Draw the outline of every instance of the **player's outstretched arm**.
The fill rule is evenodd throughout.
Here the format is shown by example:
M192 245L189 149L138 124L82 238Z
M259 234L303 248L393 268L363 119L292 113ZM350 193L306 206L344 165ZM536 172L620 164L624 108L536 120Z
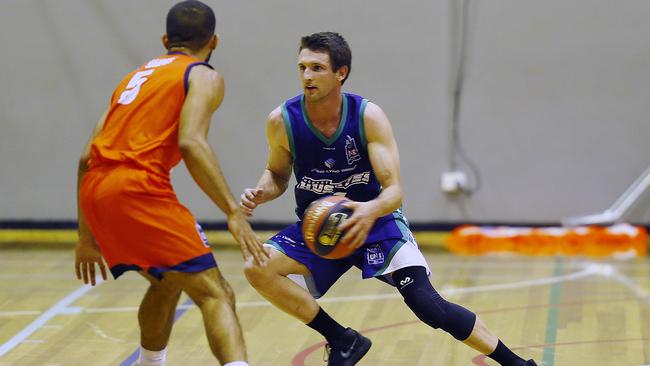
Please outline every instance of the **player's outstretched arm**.
M86 284L90 283L93 287L96 283L95 276L95 263L99 267L103 280L107 279L106 267L100 250L86 222L83 212L80 207L79 192L81 183L88 169L88 163L90 156L90 150L92 142L96 136L100 133L104 125L108 111L105 110L94 129L91 137L85 146L79 161L77 175L77 200L78 222L78 241L75 250L75 272L78 279L82 280Z
M286 191L292 170L292 159L289 147L288 139L282 115L280 108L276 108L268 117L266 127L266 135L269 148L269 156L266 168L263 173L256 187L245 189L241 196L241 209L247 216L251 216L255 208L260 204L274 199L278 197Z
M190 71L188 92L180 116L178 141L181 154L192 177L200 187L210 198L227 216L229 230L239 244L244 258L252 255L258 264L263 264L268 257L260 241L246 220L230 191L215 154L207 140L207 136L212 115L222 102L224 93L224 85L223 78L216 72L205 66L196 66Z
M352 202L345 205L353 209L353 215L340 226L343 231L348 230L341 241L352 247L359 247L363 245L372 226L377 218L389 214L401 206L403 196L400 177L399 153L390 122L381 108L373 103L368 103L364 113L365 128L368 145L367 149L374 173L382 187L382 191L378 197L368 202Z

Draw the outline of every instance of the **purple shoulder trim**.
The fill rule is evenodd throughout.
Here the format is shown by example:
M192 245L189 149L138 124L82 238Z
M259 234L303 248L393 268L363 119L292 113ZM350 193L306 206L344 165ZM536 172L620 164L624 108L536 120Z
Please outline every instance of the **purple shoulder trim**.
M214 69L209 63L205 62L195 62L190 64L187 68L185 72L184 79L184 85L185 95L187 95L189 84L189 75L192 68L199 65L203 65L209 67L210 69Z

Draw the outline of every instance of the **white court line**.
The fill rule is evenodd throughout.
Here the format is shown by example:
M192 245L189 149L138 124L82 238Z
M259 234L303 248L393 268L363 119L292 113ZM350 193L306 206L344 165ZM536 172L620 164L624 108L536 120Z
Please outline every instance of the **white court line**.
M131 312L138 311L139 307L115 307L111 308L89 308L84 310L84 312L91 313L100 313L121 312ZM176 309L180 309L185 305L181 305Z
M8 341L0 346L0 358L19 344L24 341L37 330L51 319L64 310L72 303L90 291L93 287L89 285L84 285L69 294L42 314L36 319ZM104 281L99 277L95 285L99 285Z
M538 279L501 284L480 286L461 288L457 288L450 286L445 286L441 289L440 293L447 296L451 295L493 291L506 290L529 287L539 286L581 279L593 275L599 275L604 272L611 271L606 265L601 265L588 263L585 268L579 271L565 275L549 277ZM398 293L390 293L388 294L363 295L322 298L318 300L321 303L331 303L382 300L393 299L400 299L403 297ZM94 308L83 309L83 312L90 313L104 313L135 312L139 310L137 306L130 307ZM237 302L237 308L246 308L265 307L272 306L269 302L262 300L260 301ZM34 312L22 312L18 311L0 313L0 315L34 315ZM193 303L189 305L181 305L176 309L191 309L196 307ZM60 309L59 313L67 313L66 309Z
M519 288L539 286L581 279L593 275L600 274L602 268L597 265L589 264L583 269L577 272L564 275L524 281L502 284L470 287L464 288L443 288L440 292L444 295L450 295L514 289ZM330 303L395 299L400 299L403 297L398 293L393 292L389 294L363 295L322 298L317 301L320 303ZM138 310L138 307L119 307L115 308L88 308L83 311L90 313L125 312L134 312ZM243 308L266 307L273 306L268 302L263 300L259 301L237 302L237 308ZM188 305L180 305L177 309L188 309L195 308L194 304Z
M642 287L632 278L628 276L621 274L618 270L614 270L609 276L629 289L633 291L636 295L638 297L646 303L650 304L650 294L647 290Z
M592 275L599 274L600 269L598 265L590 264L582 270L571 274L524 281L510 283L491 285L479 286L464 288L456 288L449 286L444 286L440 293L446 295L450 295L471 293L504 290L553 284L561 282L571 281L584 278Z
M593 275L611 276L635 290L640 297L648 297L647 293L636 284L630 284L630 279L618 274L619 278L615 276L616 272L612 266L587 263L584 269L577 272L565 275L510 283L461 288L445 287L440 292L444 295L450 295L505 290L546 285L562 282L576 280ZM23 341L57 314L70 314L68 306L87 292L93 287L85 285L67 296L45 312L13 338L0 347L0 356L4 355L18 344ZM389 294L348 296L320 299L319 302L330 303L379 300L384 299L401 299L401 295L397 293ZM123 312L132 312L137 311L139 307L120 307L116 308L94 308L82 309L88 313ZM266 301L237 302L237 307L242 308L265 307L272 305ZM195 308L194 304L178 306L179 309L186 309ZM33 316L33 312L14 312L13 315L24 315L28 313ZM6 315L11 312L0 313ZM99 280L98 285L103 281Z
M110 336L102 330L99 326L95 324L90 322L86 322L87 325L90 326L94 333L103 338L114 342L123 344L124 343L129 343L127 341L113 337Z
M445 295L461 294L514 289L519 288L539 286L580 279L593 275L597 275L612 278L634 291L639 297L650 303L650 297L647 291L636 283L633 279L623 275L612 266L587 262L583 264L584 268L577 272L565 275L510 283L460 288L444 287L440 292ZM39 317L8 341L0 346L0 358L19 344L26 341L28 337L54 317L60 314L75 314L82 311L89 313L116 312L126 312L137 311L138 307L102 308L72 308L68 306L92 289L91 285L84 285L68 295L43 313ZM397 293L390 294L367 295L336 297L322 299L318 301L330 303L387 299L400 299L401 295ZM237 306L243 308L272 306L266 301L239 302ZM37 315L38 311L18 311L14 312L0 312L0 316L23 315ZM179 309L196 307L193 305L180 305ZM97 279L97 285L101 284L103 280Z
M9 317L23 315L38 315L42 313L42 311L7 311L5 312L0 312L0 317L7 316Z
M108 313L131 312L137 312L140 307L134 306L129 307L122 307L100 308L88 308L83 310L84 312L89 313ZM270 303L264 300L259 301L239 302L236 304L237 308L262 307L271 305ZM181 305L177 306L176 310L184 310L191 309L197 307L193 304L186 305Z

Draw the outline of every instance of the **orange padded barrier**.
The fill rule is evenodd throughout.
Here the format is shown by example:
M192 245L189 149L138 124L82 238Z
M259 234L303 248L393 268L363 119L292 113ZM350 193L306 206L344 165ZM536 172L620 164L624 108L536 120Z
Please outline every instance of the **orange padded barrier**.
M468 225L461 226L453 230L451 234L445 241L445 246L453 253L464 255L477 255L508 252L524 255L556 255L605 257L610 256L643 256L647 254L648 244L648 234L645 228L626 224L619 224L607 227L592 226L572 228L552 227L541 228L523 227L483 227Z

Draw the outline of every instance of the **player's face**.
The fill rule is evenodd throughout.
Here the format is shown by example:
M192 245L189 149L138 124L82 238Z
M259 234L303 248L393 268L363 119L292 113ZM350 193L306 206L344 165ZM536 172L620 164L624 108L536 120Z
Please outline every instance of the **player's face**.
M329 95L340 87L339 74L333 71L330 62L329 54L325 52L313 51L305 48L300 51L298 59L298 67L305 97L309 101L314 102L322 99Z

